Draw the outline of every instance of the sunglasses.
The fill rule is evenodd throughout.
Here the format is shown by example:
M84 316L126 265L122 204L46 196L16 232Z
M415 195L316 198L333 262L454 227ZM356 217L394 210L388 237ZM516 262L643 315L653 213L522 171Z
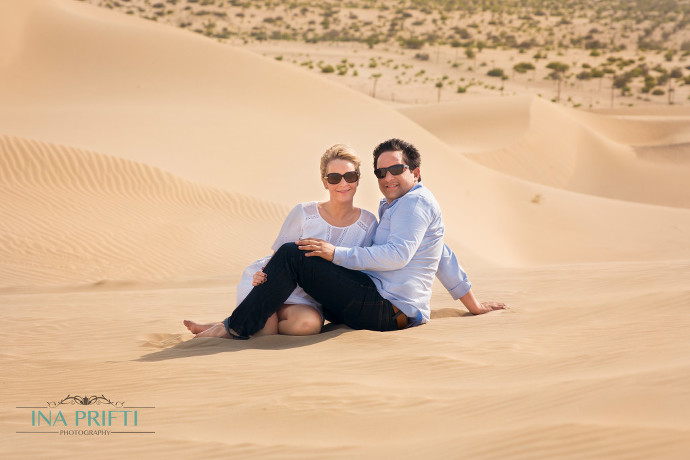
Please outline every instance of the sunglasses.
M329 184L335 185L340 183L343 177L347 183L352 183L356 182L359 178L359 171L349 171L344 174L336 173L331 173L327 174L324 178L326 179Z
M385 168L379 168L374 170L374 174L378 179L382 179L386 177L387 172L389 172L395 176L402 174L405 169L409 169L409 166L404 164L393 165Z

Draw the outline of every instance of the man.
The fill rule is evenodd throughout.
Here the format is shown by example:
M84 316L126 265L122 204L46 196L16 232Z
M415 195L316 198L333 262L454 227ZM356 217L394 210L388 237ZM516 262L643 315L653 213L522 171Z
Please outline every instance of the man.
M479 303L471 289L471 284L452 251L443 243L444 227L439 206L432 193L421 184L420 154L413 145L398 139L391 139L380 144L374 151L375 174L384 197L379 208L380 223L375 233L373 245L369 247L340 248L322 240L306 239L283 245L274 255L264 269L267 281L256 287L223 323L218 323L200 333L196 337L219 337L245 339L260 330L298 284L323 306L325 318L333 323L343 323L353 328L383 331L400 329L425 323L430 319L431 286L436 275L455 300L459 299L472 314L481 314L505 308L503 303Z

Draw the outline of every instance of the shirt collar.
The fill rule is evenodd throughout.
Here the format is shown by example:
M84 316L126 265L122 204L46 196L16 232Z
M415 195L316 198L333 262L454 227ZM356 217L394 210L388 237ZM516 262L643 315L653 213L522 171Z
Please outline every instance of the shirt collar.
M379 220L385 211L393 206L400 199L411 192L423 186L419 181L418 183L413 186L406 194L394 200L388 205L387 201L385 197L381 199L379 207Z

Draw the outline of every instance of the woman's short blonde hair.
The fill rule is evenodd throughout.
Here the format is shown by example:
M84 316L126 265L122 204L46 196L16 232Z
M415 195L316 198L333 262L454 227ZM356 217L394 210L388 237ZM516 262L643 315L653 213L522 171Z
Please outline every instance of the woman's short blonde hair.
M361 162L354 149L347 145L343 144L336 144L326 150L326 151L322 156L320 162L321 177L323 178L326 176L327 166L331 161L338 159L344 160L350 162L354 165L356 171L359 173Z

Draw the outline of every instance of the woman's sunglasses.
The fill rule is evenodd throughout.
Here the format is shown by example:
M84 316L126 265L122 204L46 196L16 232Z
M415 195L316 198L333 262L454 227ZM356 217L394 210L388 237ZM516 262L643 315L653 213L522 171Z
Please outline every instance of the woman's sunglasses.
M405 169L409 169L409 166L404 164L393 165L385 168L379 168L374 170L374 174L378 179L382 179L386 177L387 172L389 172L395 176L402 174Z
M335 185L340 183L343 177L347 183L352 183L356 182L359 178L359 171L349 171L344 174L336 173L331 173L327 174L324 178L326 179L329 184Z

